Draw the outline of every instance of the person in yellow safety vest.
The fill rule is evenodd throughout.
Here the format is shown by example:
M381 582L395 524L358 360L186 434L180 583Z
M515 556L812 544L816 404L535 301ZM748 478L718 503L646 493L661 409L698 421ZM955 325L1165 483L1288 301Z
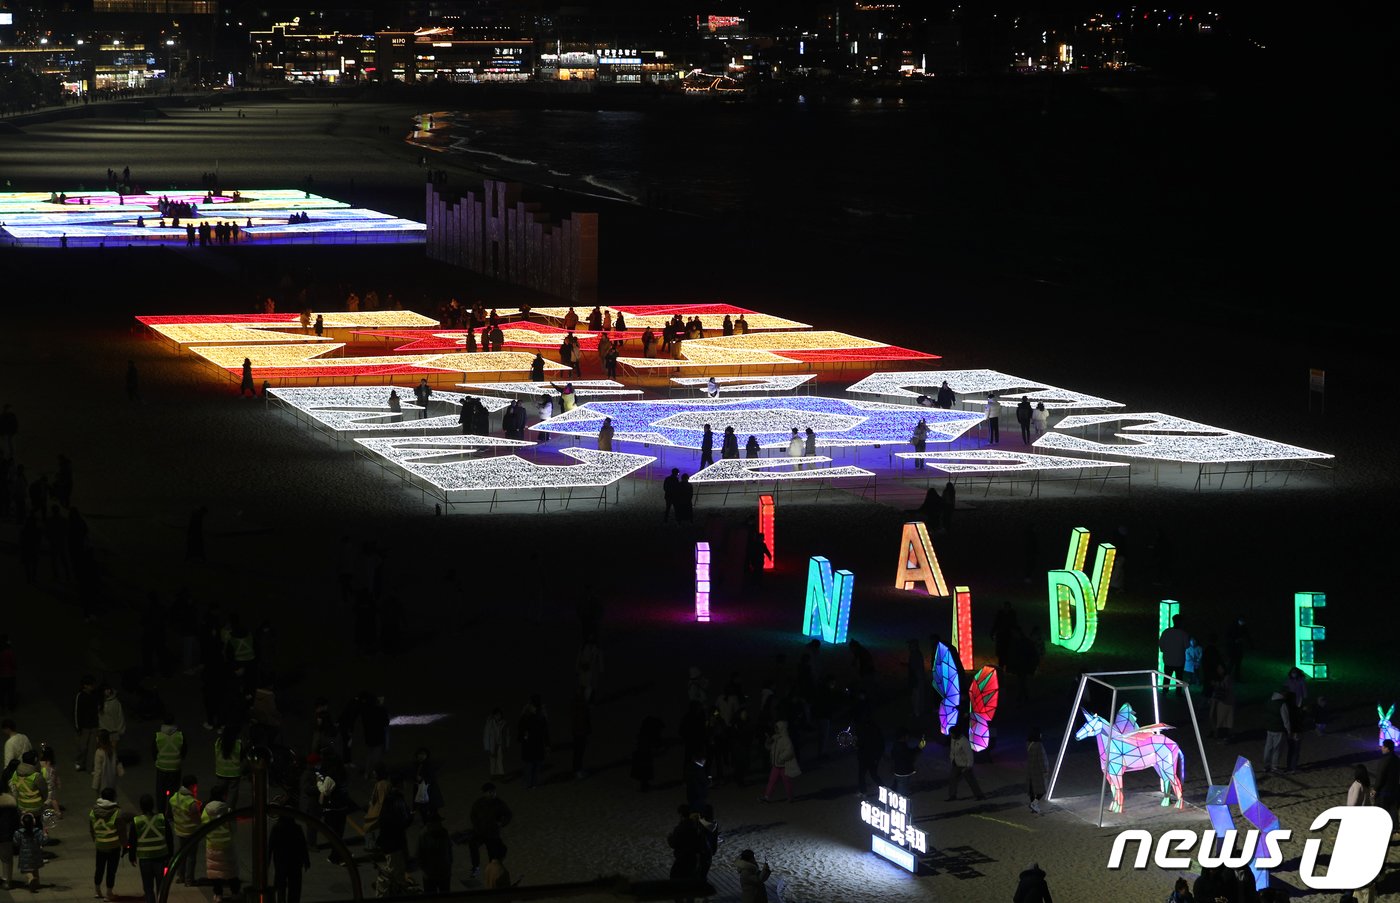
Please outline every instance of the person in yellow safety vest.
M237 725L230 724L225 726L223 733L214 747L214 758L215 774L218 779L217 786L224 791L226 801L230 807L236 809L243 769L243 745L238 736Z
M121 833L122 814L116 802L116 790L111 787L105 787L89 813L89 828L95 851L94 889L96 898L104 899L103 880L105 874L105 900L109 903L115 903L116 897L113 890L118 863L121 857L123 843Z
M21 818L26 814L32 814L40 819L49 793L48 784L38 766L37 753L31 749L23 754L22 760L10 782L10 789L15 797Z
M168 803L170 817L178 851L186 851L186 847L191 846L191 838L200 827L201 821L202 804L198 798L197 778L193 775L184 775L181 788L170 797ZM195 866L197 849L189 849L179 864L176 882L187 885L195 885Z
M222 903L223 883L228 882L235 897L240 893L240 883L234 834L236 819L230 819L209 832L205 837L206 877L213 883L213 903ZM223 787L215 787L210 794L210 801L202 814L202 823L208 824L231 812L223 797Z
M163 810L166 801L180 787L182 770L182 764L187 752L187 744L183 733L176 725L173 718L168 715L163 718L160 729L156 732L152 745L152 753L156 771L156 796Z
M156 803L152 795L143 795L139 802L141 813L133 818L128 835L128 846L131 862L139 865L145 899L145 903L156 903L158 884L164 873L169 856L169 847L166 835L167 825L165 817L155 811Z
M229 624L222 632L225 654L228 661L235 665L241 664L246 666L254 661L256 657L256 649L253 636L241 623L240 617L236 613L230 615Z

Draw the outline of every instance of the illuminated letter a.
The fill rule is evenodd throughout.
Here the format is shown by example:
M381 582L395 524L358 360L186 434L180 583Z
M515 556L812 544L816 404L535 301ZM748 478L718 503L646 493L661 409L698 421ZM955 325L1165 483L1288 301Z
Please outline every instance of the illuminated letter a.
M917 582L923 582L927 594L947 598L949 590L924 522L909 522L904 524L900 544L901 550L895 584L899 589L912 590Z

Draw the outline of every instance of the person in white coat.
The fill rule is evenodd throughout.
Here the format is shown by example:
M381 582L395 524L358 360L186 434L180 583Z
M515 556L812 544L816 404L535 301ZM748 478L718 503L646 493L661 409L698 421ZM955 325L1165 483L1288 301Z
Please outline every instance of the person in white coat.
M1036 439L1045 434L1048 427L1048 412L1045 407L1043 402L1039 402L1032 413L1031 422L1031 426L1032 440Z
M764 795L760 798L760 802L769 802L778 780L782 780L787 796L787 802L793 802L792 779L799 776L801 772L786 721L777 721L774 726L774 732L766 742L770 755L770 775Z
M803 456L805 445L803 437L799 433L798 428L793 427L788 449L788 455L792 458L799 458ZM803 465L799 464L798 468L803 470Z
M736 865L740 880L742 903L764 903L768 900L765 883L771 874L771 869L767 863L759 865L752 849L742 851Z
M105 684L102 690L102 699L99 705L98 729L107 731L111 738L112 745L116 747L126 730L123 706L114 688Z

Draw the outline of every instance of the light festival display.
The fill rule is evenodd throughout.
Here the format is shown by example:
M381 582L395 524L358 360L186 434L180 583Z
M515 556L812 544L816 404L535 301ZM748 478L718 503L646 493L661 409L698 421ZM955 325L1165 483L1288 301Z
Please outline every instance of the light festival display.
M1042 402L1048 410L1063 410L1124 407L1122 403L986 369L974 370L946 370L885 372L872 374L850 386L847 391L853 393L915 398L921 394L933 398L945 380L956 396L973 396L981 399L993 391L1013 408L1023 395L1034 405Z
M995 667L983 666L972 678L967 689L969 743L975 751L986 750L990 744L990 725L996 713L999 699L999 680ZM962 705L962 668L948 645L940 642L933 652L932 683L939 697L939 729L947 736L958 722Z
M560 453L579 462L573 465L540 465L513 454L481 457L483 450L514 449L533 446L531 442L487 436L441 436L412 438L355 438L357 443L439 490L449 499L453 493L523 489L580 488L608 486L656 460L649 456L573 448L561 449Z
M705 389L708 385L710 379L714 379L719 394L731 394L755 392L777 392L792 391L807 382L815 378L817 374L796 374L794 375L749 376L685 377L674 377L669 381L677 386Z
M710 610L711 576L710 572L711 564L711 555L709 543L702 541L696 543L695 552L695 614L697 622L707 622L711 621Z
M344 347L341 342L315 344L235 345L199 345L191 348L191 352L217 367L236 373L241 371L244 358L251 362L255 379L288 379L388 377L433 375L445 372L468 373L528 373L534 360L531 353L519 351L409 355L388 355L332 357L328 354ZM546 362L545 370L560 371L567 369L552 362Z
M954 592L954 606L950 639L954 648L958 650L959 662L963 671L970 671L973 666L973 642L971 611L971 592L968 586L956 586Z
M862 798L860 805L861 821L872 828L872 851L912 873L917 873L919 858L928 854L927 839L925 832L913 827L908 807L909 799L881 785L875 801Z
M983 666L972 679L968 688L969 698L969 722L968 733L970 746L976 751L983 751L990 746L990 726L997 710L999 698L999 679L996 669L990 666Z
M796 458L721 459L706 467L691 477L691 483L776 482L810 481L875 476L872 471L850 465L827 467L816 466L829 463L832 459L825 456L804 456ZM800 467L806 469L786 469Z
M954 450L894 453L896 458L906 460L923 460L927 466L945 473L966 475L1007 473L1102 468L1125 468L1131 466L1125 462L1114 462L1065 456L985 449L973 450Z
M847 640L854 576L849 570L833 571L829 560L821 556L812 556L809 566L802 634L809 637L818 637L826 643L843 644Z
M1393 703L1388 710L1382 711L1381 706L1377 706L1379 733L1378 746L1383 746L1386 740L1391 740L1395 745L1400 746L1400 728L1393 727L1391 720L1395 707Z
M1316 610L1326 606L1326 593L1300 592L1294 595L1295 666L1311 679L1326 679L1328 675L1327 665L1317 660L1317 643L1326 639L1325 627L1316 622Z
M1034 447L1076 453L1103 454L1141 459L1201 464L1332 459L1333 455L1273 441L1160 413L1115 413L1067 416L1057 423L1054 430L1042 436L1033 443ZM1103 443L1072 435L1062 431L1114 423L1127 424L1112 434L1121 443Z
M472 389L533 397L541 395L560 396L560 391L554 385L572 384L576 397L639 396L643 394L642 390L628 388L621 383L611 379L587 380L570 380L562 377L553 384L549 381L535 382L530 381L465 383L458 384L459 388Z
M1086 652L1092 647L1097 633L1098 612L1106 605L1116 550L1110 543L1099 543L1092 579L1084 573L1090 534L1086 528L1078 527L1073 529L1064 569L1048 571L1049 608L1051 624L1050 641L1072 652Z
M438 329L381 331L374 334L378 337L405 340L405 344L396 349L400 353L412 353L461 349L467 345L467 331L463 329ZM535 350L557 350L569 331L561 328L532 322L506 320L500 323L502 345L513 348L527 348ZM575 331L572 336L579 341L579 349L585 353L597 351L602 332ZM611 340L618 343L629 342L639 345L641 332L629 330L625 332L607 332ZM481 347L481 326L472 330L476 347Z
M1111 726L1102 716L1083 710L1085 723L1075 734L1076 741L1094 737L1097 743L1101 768L1114 797L1109 810L1121 814L1124 804L1123 777L1126 772L1153 769L1157 772L1163 796L1161 806L1171 806L1172 795L1176 798L1175 808L1184 808L1182 784L1185 773L1184 755L1175 741L1161 734L1171 726L1158 723L1139 728L1131 706L1124 703Z
M922 583L926 592L932 596L945 597L949 595L948 587L925 524L921 522L908 522L903 525L900 543L900 552L895 583L896 588L912 591L917 583Z
M267 314L167 315L145 315L134 318L157 335L179 346L215 344L255 344L262 343L331 341L301 330L300 315L296 313ZM435 321L416 312L391 310L346 312L318 311L308 314L312 324L318 316L323 319L323 329L386 330L407 327L435 325Z
M956 724L961 706L961 670L958 662L947 645L939 642L933 653L932 683L939 696L939 722L941 732L946 736Z
M724 316L729 315L732 322L742 316L747 324L749 331L786 330L810 329L809 325L785 318L721 303L702 304L601 306L603 311L611 311L614 324L621 312L629 330L660 329L669 323L674 315L679 314L684 322L698 316L706 333L716 334L722 330ZM532 314L563 322L567 315L569 307L534 307ZM590 308L574 308L581 327L585 325Z
M217 196L191 190L123 195L117 192L67 192L62 204L50 200L50 195L40 192L0 192L0 233L23 246L58 246L66 236L68 246L143 244L187 245L187 226L235 221L240 229L237 244L285 244L424 243L426 225L295 189L271 189L229 192ZM197 216L161 219L160 198L195 206ZM293 214L305 214L307 222L289 222Z
M438 429L460 429L459 414L424 418L419 416L423 409L408 399L414 398L412 386L376 386L282 387L267 390L270 396L301 412L336 432L415 431ZM434 390L432 400L460 408L468 398L474 398L492 413L504 409L510 403L505 399ZM398 391L401 397L401 413L391 412L388 401L390 391Z
M770 554L763 561L763 570L771 570L775 568L776 558L776 551L774 531L775 527L775 501L774 496L767 494L759 495L758 510L758 516L759 530L763 537Z
M1157 638L1161 637L1162 633L1171 627L1174 619L1180 612L1180 602L1173 600L1161 600L1158 606L1158 613ZM1165 666L1164 655L1159 644L1157 658L1157 672L1165 673ZM1156 682L1159 687L1165 686L1165 682L1159 678Z
M1256 846L1249 860L1249 867L1254 877L1256 890L1263 890L1269 886L1269 870L1258 866L1258 861L1271 855L1266 840L1269 832L1280 829L1280 820L1261 800L1251 763L1246 757L1237 757L1228 785L1210 785L1207 796L1207 810L1214 834L1222 842L1232 846L1236 833L1234 819L1230 811L1230 806L1236 806L1247 822L1258 831Z
M939 356L833 331L810 330L789 332L765 332L687 340L682 343L680 360L667 357L621 357L618 362L636 370L652 369L763 366L808 366L828 364L850 364L873 365L891 361L932 360Z
M922 418L929 428L928 442L951 442L983 419L981 414L951 411L932 411L921 407L815 396L785 396L741 398L699 398L665 401L592 401L538 424L535 429L558 434L594 438L605 417L612 419L615 440L694 449L701 448L704 424L710 424L716 435L732 425L743 446L746 436L754 435L762 448L787 449L793 428L814 430L819 446L862 446L907 443L915 427Z

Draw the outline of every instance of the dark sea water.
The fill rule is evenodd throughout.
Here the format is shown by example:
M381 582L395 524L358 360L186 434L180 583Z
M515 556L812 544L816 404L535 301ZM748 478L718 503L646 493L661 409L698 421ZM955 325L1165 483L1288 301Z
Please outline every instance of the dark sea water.
M434 142L485 171L540 185L557 185L607 198L687 213L721 221L782 215L795 229L852 238L894 239L906 233L933 199L936 183L930 152L936 126L926 113L907 110L900 101L863 100L839 106L798 103L761 110L739 105L629 111L525 110L456 112Z
M1215 281L1234 279L1239 254L1221 256L1215 243L1221 234L1271 227L1270 188L1251 160L1250 142L1263 141L1244 104L1233 104L1196 89L1144 91L1073 83L1028 82L919 102L873 98L752 104L658 104L639 111L556 109L472 110L435 114L430 143L474 168L501 177L703 218L685 240L703 243L707 234L741 246L765 245L774 253L811 253L815 245L851 251L889 267L985 268L1057 285L1109 284L1148 265Z

